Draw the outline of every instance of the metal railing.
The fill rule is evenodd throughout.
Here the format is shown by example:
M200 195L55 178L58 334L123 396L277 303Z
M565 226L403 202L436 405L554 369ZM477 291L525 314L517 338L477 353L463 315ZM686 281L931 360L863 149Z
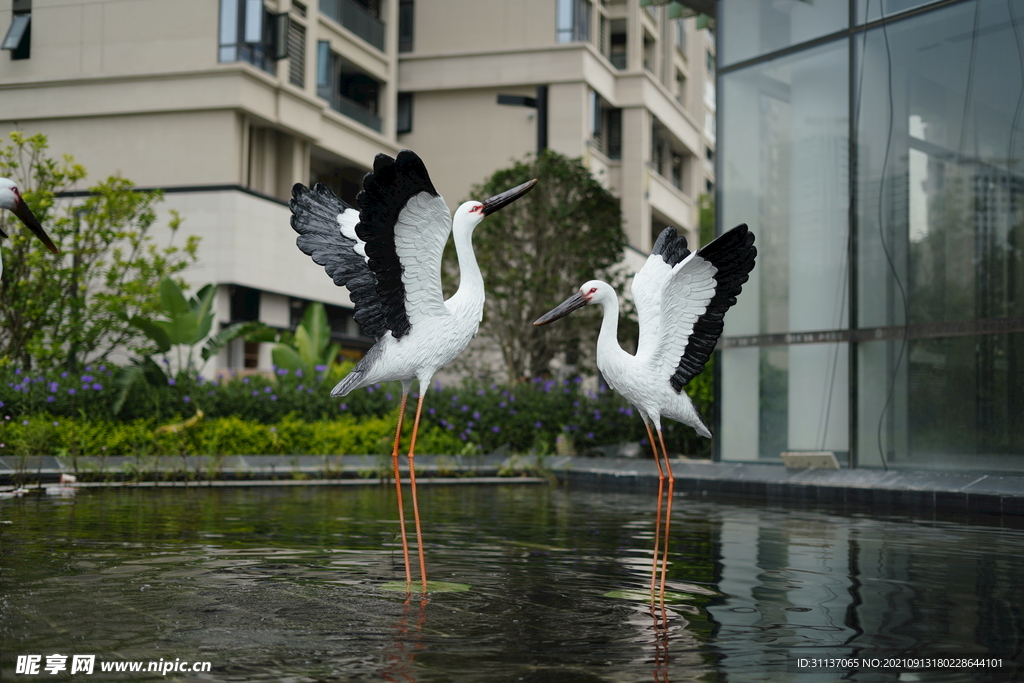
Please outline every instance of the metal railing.
M385 31L385 26L377 17L352 0L319 0L319 8L322 13L380 50L384 51Z
M382 119L359 104L337 93L331 93L321 89L318 93L319 96L327 100L331 109L368 127L378 132L382 132Z

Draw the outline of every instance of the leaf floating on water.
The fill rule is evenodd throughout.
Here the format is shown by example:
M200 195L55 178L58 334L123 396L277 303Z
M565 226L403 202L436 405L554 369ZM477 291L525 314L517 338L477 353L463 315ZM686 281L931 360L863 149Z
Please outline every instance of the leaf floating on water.
M651 593L648 591L634 590L615 590L603 594L603 597L639 601L649 603L651 599ZM677 603L694 599L695 596L685 593L670 591L666 591L664 596L666 603Z
M467 584L451 582L437 581L427 581L427 593L460 592L465 592L471 590L471 586ZM391 581L377 586L382 590L406 593L421 593L421 585L419 581L414 581L411 587L403 581Z

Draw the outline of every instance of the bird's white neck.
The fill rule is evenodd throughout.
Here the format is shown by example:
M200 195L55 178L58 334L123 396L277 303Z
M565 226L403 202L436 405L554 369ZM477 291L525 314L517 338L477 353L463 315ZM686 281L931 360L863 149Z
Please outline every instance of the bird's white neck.
M460 282L458 290L447 302L450 306L465 306L478 309L477 323L481 319L484 301L484 283L480 269L477 262L472 244L472 231L465 229L456 229L453 233L460 272Z
M618 299L615 295L601 301L603 312L603 317L597 344L597 358L599 367L606 376L609 372L602 366L602 359L612 362L626 362L633 357L619 346L617 335L619 308Z

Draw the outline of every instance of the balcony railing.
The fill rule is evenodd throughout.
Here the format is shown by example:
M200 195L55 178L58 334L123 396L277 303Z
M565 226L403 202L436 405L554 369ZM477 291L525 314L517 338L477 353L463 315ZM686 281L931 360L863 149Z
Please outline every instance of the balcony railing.
M319 8L322 13L380 50L384 51L385 31L384 24L375 16L352 0L319 0Z
M318 93L319 96L327 100L331 109L368 127L378 132L382 132L382 119L355 102L337 93L329 93L322 89Z

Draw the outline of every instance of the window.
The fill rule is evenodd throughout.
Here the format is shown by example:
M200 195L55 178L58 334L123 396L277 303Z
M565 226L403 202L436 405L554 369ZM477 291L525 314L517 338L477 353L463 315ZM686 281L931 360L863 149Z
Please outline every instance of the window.
M414 12L415 8L413 0L399 0L399 27L398 32L399 52L412 52L414 41Z
M687 37L685 29L685 19L677 19L675 22L675 45L681 52L685 54L687 46Z
M332 109L378 132L382 132L382 122L378 113L380 84L374 79L358 70L356 66L332 51L328 41L318 41L317 95L327 100Z
M608 56L609 60L615 68L622 70L627 69L627 24L625 20L618 19L611 21Z
M17 60L29 59L30 54L31 32L31 0L14 0L12 22L1 44L0 49L11 51L11 60Z
M397 94L397 111L396 134L412 133L413 107L413 93L409 92L402 92Z
M230 289L229 300L231 322L241 322L258 321L260 312L260 290L234 284Z
M587 0L557 0L556 9L556 42L561 43L585 41L590 41L591 3Z
M288 34L288 14L275 15L266 10L261 0L220 0L220 26L218 58L220 62L245 61L271 74L276 72L276 60L287 56L285 39ZM280 44L277 38L280 34L282 40Z

